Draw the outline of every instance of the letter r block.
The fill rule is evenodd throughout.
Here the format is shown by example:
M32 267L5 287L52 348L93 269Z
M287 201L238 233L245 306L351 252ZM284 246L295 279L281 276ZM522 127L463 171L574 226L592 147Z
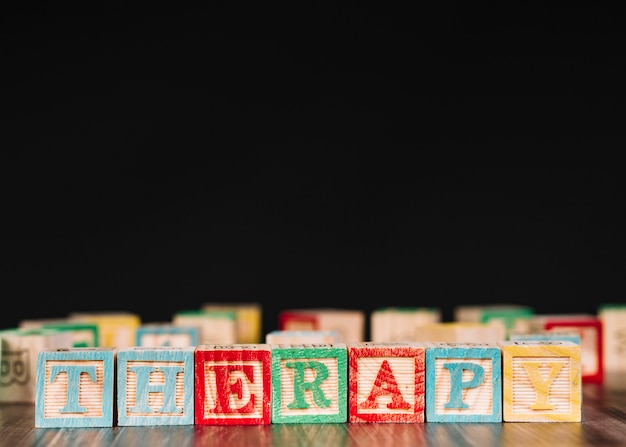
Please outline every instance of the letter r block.
M469 423L502 422L501 359L501 350L495 343L429 342L426 346L426 422Z
M117 349L113 348L69 348L67 349L46 349L39 352L37 362L35 414L35 428L87 427L113 427L115 373Z
M379 342L348 343L349 373L349 423L424 423L425 393L425 348L423 343Z
M347 346L341 342L336 344L284 344L272 345L272 423L347 423Z
M581 370L581 346L571 341L558 340L550 341L509 341L498 342L502 350L503 378L503 421L508 422L581 422L582 377Z
M270 424L271 372L271 347L267 344L228 344L224 345L200 345L195 348L195 380L196 388L195 425L263 425Z
M132 347L119 350L117 358L117 408L118 426L194 425L194 355L195 347Z

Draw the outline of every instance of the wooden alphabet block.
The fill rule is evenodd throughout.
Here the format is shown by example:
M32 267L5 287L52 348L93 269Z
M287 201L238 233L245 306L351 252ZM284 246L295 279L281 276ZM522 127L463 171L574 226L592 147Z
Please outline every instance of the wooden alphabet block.
M200 345L196 347L195 358L195 425L261 425L270 424L271 376L271 360L272 352L269 344L230 344L228 345Z
M535 315L531 320L531 332L544 330L556 332L570 332L575 331L580 334L582 377L583 383L602 383L604 379L604 357L603 352L604 348L602 320L595 315L591 314L545 314L543 315Z
M415 328L415 335L414 340L421 342L439 342L456 343L460 342L473 343L495 343L498 341L506 339L506 331L504 326L486 323L472 322L442 322L422 325Z
M199 327L193 326L185 326L175 325L171 323L163 322L161 323L153 323L143 324L136 330L136 346L145 347L157 347L161 346L168 347L182 347L197 346L199 343Z
M59 318L57 319L24 319L19 322L19 329L32 329L41 328L63 330L71 332L72 344L73 347L99 347L98 329L96 324L88 323L81 323L69 321L67 318Z
M529 331L529 320L535 313L532 307L524 305L502 303L500 304L470 305L459 305L454 308L454 321L459 322L475 322L497 324L504 326L505 330L505 338L506 340L511 332L516 332L520 333Z
M45 349L68 348L72 346L71 333L52 329L34 328L32 329L11 329L0 331L0 356L2 360L0 374L0 402L9 403L34 403L36 399L36 374L38 353Z
M389 343L361 342L347 345L349 364L349 423L424 423L425 393L425 349L422 343Z
M208 311L234 311L236 320L236 338L235 343L240 344L249 344L262 343L262 307L260 303L251 302L233 303L228 303L212 302L201 305L201 310Z
M306 344L272 345L272 423L347 423L347 348L345 344Z
M175 313L172 319L173 325L186 327L191 326L199 328L198 341L198 345L205 344L232 344L236 343L237 336L236 329L236 315L234 311L222 311L214 310L210 311L198 310L182 310Z
M614 304L603 304L598 307L598 318L602 321L603 339L603 362L604 370L611 373L619 373L626 372L626 303L618 303Z
M555 341L503 341L498 344L502 350L503 387L503 422L581 422L582 383L581 370L581 346L570 341L553 340Z
M502 422L502 401L501 350L496 344L488 343L426 343L426 422L476 422L481 423Z
M100 347L126 348L135 346L137 328L141 325L141 318L136 314L121 311L119 312L76 312L69 314L68 319L73 322L90 323L97 325L98 329Z
M355 342L361 342L365 341L365 313L360 310L329 308L312 308L308 309L290 309L282 310L278 316L278 330L329 330L338 332L341 336L342 343Z
M415 340L415 328L422 325L441 322L441 310L436 308L418 307L385 307L374 310L370 316L370 341L375 342L410 342Z
M71 348L67 349L43 349L38 356L36 387L37 393L35 405L35 426L39 428L88 427L112 427L114 418L114 407L116 350L112 348Z
M342 341L341 336L337 331L309 330L292 331L286 330L275 330L266 334L266 344L328 344L339 343Z
M117 356L117 409L119 426L194 425L194 357L195 347L134 347L120 350Z

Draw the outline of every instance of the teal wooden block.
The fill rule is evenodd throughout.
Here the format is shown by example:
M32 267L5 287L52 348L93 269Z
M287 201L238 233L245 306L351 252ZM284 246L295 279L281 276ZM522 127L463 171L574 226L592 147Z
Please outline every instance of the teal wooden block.
M152 323L141 325L136 331L136 346L141 347L155 347L160 346L169 347L182 347L197 346L199 341L199 327L193 326L180 326L169 323Z
M117 357L117 409L119 426L194 425L194 357L195 347L134 347L120 350Z
M502 375L501 350L497 345L488 343L441 343L426 343L426 422L473 422L477 423L488 422L502 422Z
M337 344L288 344L272 346L272 423L343 423L347 421L348 382L347 377L347 348L344 343Z
M113 348L70 348L68 349L47 349L39 352L37 367L35 413L35 426L39 428L85 427L113 427L114 412L115 362L117 350Z

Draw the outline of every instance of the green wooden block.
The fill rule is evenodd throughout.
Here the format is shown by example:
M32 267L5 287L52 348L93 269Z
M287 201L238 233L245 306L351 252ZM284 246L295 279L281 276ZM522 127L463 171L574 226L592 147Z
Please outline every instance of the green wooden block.
M272 423L343 423L347 421L348 382L347 377L347 348L344 343L337 344L294 344L272 345Z

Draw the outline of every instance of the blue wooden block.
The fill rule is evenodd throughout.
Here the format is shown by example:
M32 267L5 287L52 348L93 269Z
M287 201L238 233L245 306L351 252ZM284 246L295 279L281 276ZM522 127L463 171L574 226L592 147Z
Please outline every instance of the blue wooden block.
M336 344L289 344L272 346L272 423L342 423L347 422L348 381L347 374L347 346L341 342Z
M197 346L199 337L199 327L193 326L181 326L170 323L150 323L139 326L136 331L136 346L141 347L154 347L161 346L182 347Z
M427 343L426 352L426 422L479 422L502 422L502 377L501 350L497 345L489 343L440 343Z
M115 372L115 359L117 351L115 348L71 348L67 349L46 349L39 352L37 364L35 413L35 426L43 428L82 427L109 427L113 426Z
M134 347L120 350L117 357L117 398L118 426L194 425L194 357L195 347Z

